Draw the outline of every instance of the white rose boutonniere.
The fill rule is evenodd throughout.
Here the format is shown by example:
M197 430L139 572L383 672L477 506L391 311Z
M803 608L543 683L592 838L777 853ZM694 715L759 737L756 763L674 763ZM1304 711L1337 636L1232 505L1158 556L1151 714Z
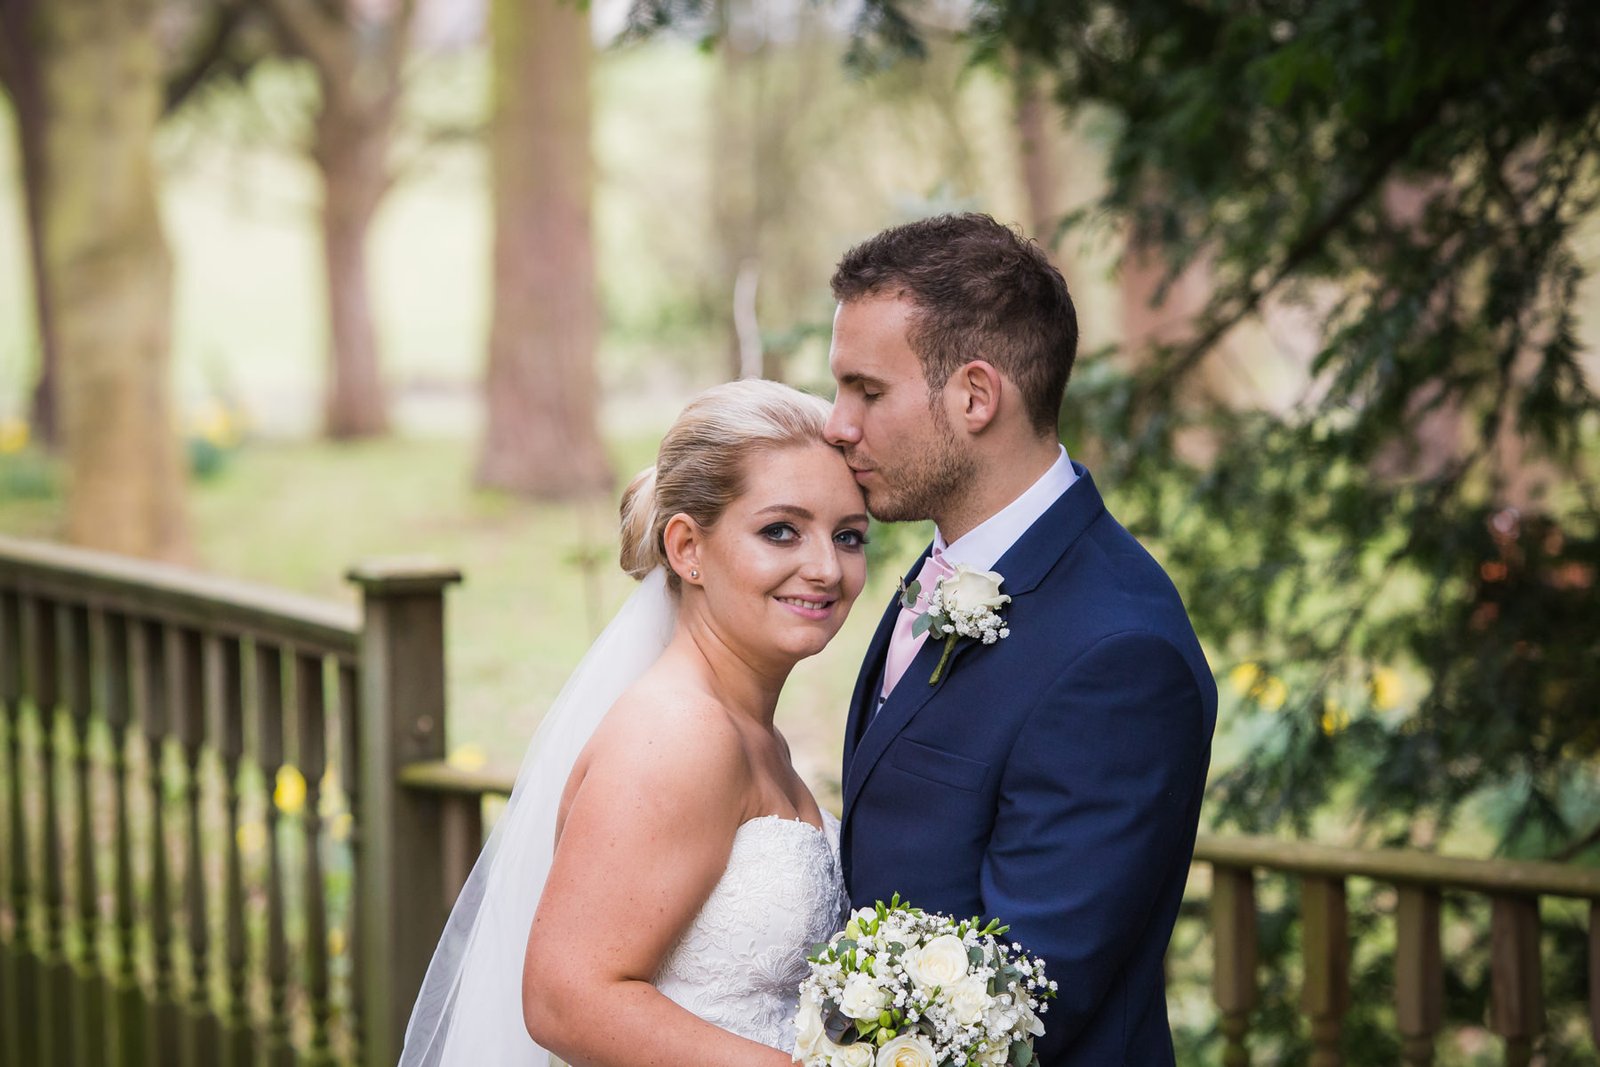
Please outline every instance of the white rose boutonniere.
M974 638L987 646L1009 636L1010 631L999 611L1012 597L999 591L1004 579L998 572L975 569L965 564L956 564L954 573L938 580L928 598L926 610L919 615L913 627L913 637L930 632L944 638L944 649L939 662L929 681L930 685L937 683L959 638ZM902 591L902 605L916 612L921 592L920 582L914 581Z

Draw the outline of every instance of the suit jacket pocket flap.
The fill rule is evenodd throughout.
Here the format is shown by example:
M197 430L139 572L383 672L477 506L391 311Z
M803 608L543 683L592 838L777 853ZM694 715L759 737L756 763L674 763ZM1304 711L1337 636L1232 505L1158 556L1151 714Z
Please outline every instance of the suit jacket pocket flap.
M919 777L967 791L979 791L989 768L988 764L941 750L912 740L901 738L892 745L888 754L889 761L898 768Z

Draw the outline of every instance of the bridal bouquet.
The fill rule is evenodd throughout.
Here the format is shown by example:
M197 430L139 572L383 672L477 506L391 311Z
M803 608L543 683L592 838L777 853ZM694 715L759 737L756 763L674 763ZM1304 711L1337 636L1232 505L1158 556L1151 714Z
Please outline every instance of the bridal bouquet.
M1036 1063L1032 1039L1045 1031L1039 1016L1047 1011L1046 1000L1055 996L1056 982L1046 980L1043 960L1025 955L1020 945L999 940L1008 928L992 921L981 927L976 919L963 921L911 907L896 895L890 903L856 910L843 930L809 956L810 975L801 983L795 1056L808 1067L1023 1067Z

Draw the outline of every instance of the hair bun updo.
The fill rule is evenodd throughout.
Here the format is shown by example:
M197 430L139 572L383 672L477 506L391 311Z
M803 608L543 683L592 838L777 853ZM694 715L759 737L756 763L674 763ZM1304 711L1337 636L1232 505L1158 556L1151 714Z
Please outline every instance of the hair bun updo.
M657 567L668 567L668 585L676 590L681 582L668 566L663 534L674 515L685 514L703 528L710 528L744 489L745 461L762 451L799 445L825 444L825 426L831 409L825 400L770 380L748 379L717 385L689 402L662 440L655 465L636 475L625 491L620 503L621 564L623 571L640 580Z
M621 542L620 561L622 569L633 578L641 580L654 569L666 563L656 525L657 502L656 497L657 467L652 465L639 472L631 481L622 495L620 507Z

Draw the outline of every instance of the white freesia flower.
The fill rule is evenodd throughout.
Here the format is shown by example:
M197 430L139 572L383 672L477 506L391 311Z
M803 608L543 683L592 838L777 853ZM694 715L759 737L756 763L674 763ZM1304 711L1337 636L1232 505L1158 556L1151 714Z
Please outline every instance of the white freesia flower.
M944 606L950 611L968 613L983 609L995 609L1011 601L1011 596L998 592L1004 578L997 572L976 569L964 564L957 564L953 575L942 580L940 590Z
M879 1049L876 1058L876 1067L933 1067L938 1062L934 1048L926 1039L917 1034L908 1034L893 1039Z
M897 942L909 948L913 947L919 939L914 931L887 920L878 932L878 940L885 945Z
M871 1043L859 1042L848 1046L834 1046L834 1050L830 1055L829 1062L832 1067L875 1067L875 1048Z
M845 1014L855 1019L874 1019L888 1006L890 994L878 984L873 977L865 973L859 973L850 976L845 982L840 1008Z
M1029 1034L1035 1037L1045 1034L1045 1028L1039 1017L1026 1002L1019 1005L1021 1016L1020 1021L1024 1030Z
M961 939L952 934L946 934L934 938L917 949L907 952L903 958L908 974L917 985L926 989L952 986L967 974L967 949Z

